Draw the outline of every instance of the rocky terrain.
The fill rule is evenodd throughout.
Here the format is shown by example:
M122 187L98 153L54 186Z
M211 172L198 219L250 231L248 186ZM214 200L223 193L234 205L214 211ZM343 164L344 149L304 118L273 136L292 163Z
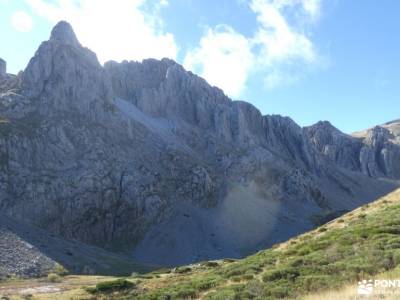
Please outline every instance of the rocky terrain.
M14 220L6 215L0 214L0 279L11 276L26 277L37 277L44 276L52 272L57 272L57 264L61 265L72 273L89 274L106 274L110 275L117 274L130 274L133 272L144 272L152 270L152 267L134 263L131 259L108 252L100 248L86 245L77 241L70 241L56 236L38 228Z
M240 257L315 227L319 223L373 200L400 186L400 122L389 123L352 136L342 133L328 122L321 122L303 129L289 118L275 115L264 116L251 104L241 101L232 101L223 92L169 59L158 60L150 59L140 62L108 62L102 67L94 53L80 44L68 22L60 22L54 27L49 40L42 43L24 71L15 76L6 73L6 63L0 60L0 211L17 220L21 220L67 239L72 239L131 256L141 262L164 265L175 265L213 258Z

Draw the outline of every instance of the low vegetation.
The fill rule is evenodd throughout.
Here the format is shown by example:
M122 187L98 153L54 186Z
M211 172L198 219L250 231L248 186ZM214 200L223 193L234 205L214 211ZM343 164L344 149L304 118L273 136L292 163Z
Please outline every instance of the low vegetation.
M52 283L56 283L61 282L62 279L61 278L58 274L53 273L49 273L47 277L47 280Z
M395 269L400 265L400 195L397 191L384 199L359 209L327 224L313 231L273 248L235 262L203 263L195 266L181 267L174 272L142 283L143 287L148 289L137 290L131 293L138 299L178 299L197 298L201 297L205 299L261 299L298 298L308 294L326 290L337 289L347 284Z
M95 287L89 287L85 290L92 294L102 293L106 293L119 292L124 291L128 289L134 289L136 285L132 282L125 279L117 279L115 280L102 282L98 283Z
M241 260L226 259L219 261L205 262L173 269L163 269L144 275L132 274L132 277L99 283L86 290L99 299L132 299L147 300L170 299L206 299L210 300L259 299L303 299L306 295L310 299L328 298L328 292L333 296L332 291L355 291L356 282L362 279L376 278L385 274L400 274L400 190L374 203L356 210L326 224L315 230Z
M68 270L61 265L60 264L56 264L55 268L54 269L54 273L60 276L65 276L69 274Z

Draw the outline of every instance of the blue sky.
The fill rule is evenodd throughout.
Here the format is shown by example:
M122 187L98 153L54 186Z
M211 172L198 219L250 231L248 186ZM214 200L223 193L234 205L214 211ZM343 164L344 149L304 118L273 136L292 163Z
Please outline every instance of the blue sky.
M8 62L8 72L14 73L23 70L41 42L48 39L52 26L60 19L65 19L72 24L82 44L96 51L101 62L109 60L141 60L148 57L171 57L187 68L204 77L212 84L221 87L231 98L249 101L259 108L263 114L280 114L289 116L304 127L320 120L328 120L344 132L353 132L395 119L400 118L400 1L391 0L176 0L0 0L0 56Z

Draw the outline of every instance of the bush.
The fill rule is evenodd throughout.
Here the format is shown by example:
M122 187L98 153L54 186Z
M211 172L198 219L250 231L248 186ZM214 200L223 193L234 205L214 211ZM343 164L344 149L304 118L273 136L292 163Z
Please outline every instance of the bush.
M139 277L140 275L140 274L136 272L132 272L130 276L131 277L136 278L134 277Z
M203 266L210 267L218 267L219 265L219 263L214 261L209 261L202 263Z
M106 293L118 291L121 291L134 288L135 284L127 280L123 279L116 279L118 280L108 281L102 282L97 284L94 288L87 288L86 290L91 293Z
M236 261L236 259L226 258L225 259L224 257L223 262L227 263L231 263Z
M218 285L218 281L216 278L210 277L212 278L203 278L200 280L191 282L191 285L196 289L200 291L203 291L208 290Z
M179 267L175 269L175 273L183 274L184 273L188 273L192 271L193 270L189 267Z
M287 288L283 286L275 286L269 290L268 293L276 299L280 299L285 298L289 296L289 292L288 288Z
M189 299L197 297L197 291L195 289L191 288L182 288L181 290L177 291L176 296L178 298L186 299L190 298Z
M61 282L61 277L57 274L53 273L49 273L47 277L48 281L53 282L51 283Z
M298 270L294 268L286 267L288 268L284 268L268 271L263 275L263 280L264 282L268 282L283 279L285 279L289 281L293 281L294 279L300 275Z
M69 271L66 268L59 264L56 264L54 269L54 273L60 276L64 276L68 275Z

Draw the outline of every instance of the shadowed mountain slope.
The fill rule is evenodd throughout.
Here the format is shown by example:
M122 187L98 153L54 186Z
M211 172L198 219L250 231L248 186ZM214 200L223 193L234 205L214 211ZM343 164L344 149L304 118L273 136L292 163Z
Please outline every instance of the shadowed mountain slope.
M91 274L114 275L129 275L133 272L147 272L155 268L149 266L137 264L127 257L120 256L97 247L89 246L77 241L69 241L56 236L33 226L24 224L16 221L7 216L0 214L0 277L6 277L12 275L22 277L37 277L46 275L57 270L57 265L61 265L68 270L72 274Z

